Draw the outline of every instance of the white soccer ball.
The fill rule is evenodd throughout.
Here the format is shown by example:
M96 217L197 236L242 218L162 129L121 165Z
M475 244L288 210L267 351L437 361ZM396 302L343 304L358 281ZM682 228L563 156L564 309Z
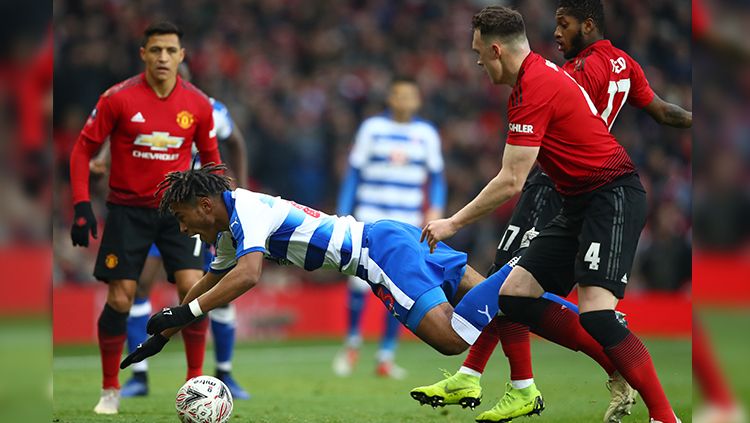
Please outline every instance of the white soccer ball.
M202 375L189 380L179 389L176 396L175 405L179 419L184 423L223 423L229 420L233 407L233 400L230 391L223 382L214 377Z

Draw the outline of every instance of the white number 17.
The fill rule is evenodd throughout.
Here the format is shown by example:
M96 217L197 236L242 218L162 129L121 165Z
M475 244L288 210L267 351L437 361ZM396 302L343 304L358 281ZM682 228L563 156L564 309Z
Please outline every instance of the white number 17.
M608 128L611 129L613 123L627 99L631 84L629 79L622 79L617 81L610 81L607 91L609 95L608 103L606 109L601 114L601 118L608 124ZM609 118L613 110L614 97L619 92L624 93L621 101L616 110L610 123Z
M497 248L505 251L509 251L510 246L520 231L520 227L513 225L509 225L501 240ZM506 242L506 236L509 237Z

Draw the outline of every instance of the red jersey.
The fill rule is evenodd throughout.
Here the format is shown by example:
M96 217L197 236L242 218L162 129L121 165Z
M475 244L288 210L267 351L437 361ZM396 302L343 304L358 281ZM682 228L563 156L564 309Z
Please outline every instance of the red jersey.
M702 0L692 0L692 28L693 38L702 38L710 29L710 17L706 8Z
M102 95L82 131L78 141L87 151L95 151L109 136L111 153L110 190L107 201L121 205L156 208L160 199L154 196L157 186L168 172L190 169L192 143L196 143L202 163L220 162L212 114L212 107L207 96L193 85L179 77L172 92L166 98L159 98L147 82L144 74L140 74L112 87ZM89 200L88 185L88 162L86 161L85 178L72 177L74 203ZM77 170L73 176L81 176Z
M566 62L563 67L589 94L597 110L610 129L626 101L635 107L642 108L650 104L654 97L654 93L650 86L640 65L625 52L613 46L609 40L604 39L593 43L583 50L574 58Z
M509 129L506 142L511 145L540 147L537 160L543 171L549 175L559 192L564 195L575 195L589 192L617 178L634 172L635 168L626 151L609 132L607 127L595 108L588 95L573 78L556 65L532 51L522 63L519 74L508 101L508 111Z

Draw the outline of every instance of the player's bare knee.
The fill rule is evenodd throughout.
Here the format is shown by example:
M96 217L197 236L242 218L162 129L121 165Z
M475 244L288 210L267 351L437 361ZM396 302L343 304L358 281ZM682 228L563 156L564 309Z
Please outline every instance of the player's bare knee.
M519 266L514 267L501 287L499 291L499 295L536 298L541 296L545 292L531 273Z
M135 281L131 280L117 280L115 281L110 281L107 297L107 304L116 311L122 313L129 312L134 300L135 294Z

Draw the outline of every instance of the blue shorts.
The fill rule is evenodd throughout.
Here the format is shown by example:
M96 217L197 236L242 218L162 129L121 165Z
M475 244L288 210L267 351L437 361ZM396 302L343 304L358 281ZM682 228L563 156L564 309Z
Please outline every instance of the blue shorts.
M363 243L357 275L369 283L375 295L379 297L386 307L399 321L413 331L427 312L439 304L453 298L465 271L467 260L465 253L454 250L444 243L439 243L432 254L426 242L419 243L422 230L411 225L389 220L381 220L371 224L366 224L363 234Z
M215 255L213 251L213 247L209 244L202 242L203 250L203 268L204 272L208 272L210 268L210 265ZM151 245L148 254L149 257L161 258L161 254L158 248L155 243Z

